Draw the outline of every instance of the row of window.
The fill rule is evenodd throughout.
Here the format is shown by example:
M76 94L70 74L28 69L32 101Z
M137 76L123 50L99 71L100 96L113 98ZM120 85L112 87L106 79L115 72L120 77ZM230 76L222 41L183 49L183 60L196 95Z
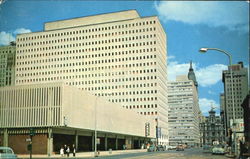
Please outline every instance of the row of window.
M67 57L63 58L53 58L36 60L24 61L20 62L16 62L16 64L17 66L22 65L34 65L38 63L42 63L44 65L42 66L27 67L21 68L17 68L17 72L19 70L32 70L46 68L53 68L71 67L84 65L88 65L104 64L109 63L107 64L114 63L119 63L127 61L137 61L141 62L143 60L152 59L158 57L155 55L147 55L143 56L125 57L118 58L110 57L111 58L99 59L100 60L94 59L88 59L81 62L79 62L67 60ZM51 65L46 65L44 66L45 63L64 62L66 61L70 61L68 63L64 63ZM122 66L120 65L116 65L117 67ZM124 67L126 67L125 64ZM82 69L84 69L83 67ZM146 63L145 64L146 66Z
M129 48L134 47L147 46L152 45L156 45L156 41L146 41L142 42L132 43L117 45L112 45L108 46L96 47L96 44L94 49L94 47L91 48L91 47L83 49L80 49L81 52L87 52L109 50ZM35 48L34 50L32 49L25 49L17 51L17 53L24 53L36 51L46 51L56 49L65 49L73 47L73 48L77 47L81 47L82 46L81 43L78 43L74 44L62 45L47 47Z
M102 34L91 35L85 36L77 36L64 38L55 40L50 40L46 39L45 41L33 42L35 41L29 42L31 43L17 44L17 46L18 48L32 46L47 45L52 44L69 42L82 40L83 41L86 43L82 43L84 47L84 44L87 46L89 45L104 44L119 42L126 41L136 40L149 38L156 37L156 34L152 34L137 36L134 35L134 33L148 32L151 31L151 32L156 30L156 28L148 28L146 29L142 29L125 31L108 33ZM111 36L112 38L115 36L132 34L133 32L133 36L129 37L116 38L112 39L100 40L101 37L106 37ZM97 41L92 41L86 42L87 41L85 40L89 39L93 40L90 38L95 38L99 40Z
M46 38L57 37L69 35L73 35L80 34L88 33L102 31L112 30L117 29L121 29L131 27L135 27L137 28L138 26L154 24L156 23L155 19L154 21L146 21L134 23L126 24L115 25L106 27L101 26L101 27L94 28L90 29L86 29L80 30L81 29L74 31L66 31L59 33L52 33L44 35L40 35L25 37L24 38L20 37L16 40L19 42L20 41L33 40Z
M87 59L105 57L115 56L119 56L119 57L124 55L133 54L143 53L156 51L158 49L154 48L150 47L151 48L146 48L134 50L128 50L112 52L99 53L101 52L88 54L87 53L83 55L81 53L81 49L77 50L65 50L56 52L40 53L24 55L16 55L17 59L23 59L27 60L29 58L33 58L51 56L55 56L57 57L61 55L63 57L57 58L58 62L60 58L60 60L82 59L86 58ZM75 55L71 55L75 53L78 53ZM66 55L68 56L65 56ZM66 58L68 59L65 59Z

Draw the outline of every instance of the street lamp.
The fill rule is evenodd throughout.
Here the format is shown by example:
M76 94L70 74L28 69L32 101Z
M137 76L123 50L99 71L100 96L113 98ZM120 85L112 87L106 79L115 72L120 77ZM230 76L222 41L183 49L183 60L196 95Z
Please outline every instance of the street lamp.
M231 66L229 70L230 71L231 87L231 94L232 100L233 116L233 128L235 125L235 111L234 104L233 89L233 82L232 67L232 58L231 54L230 54L227 52L223 50L216 48L200 48L199 52L201 53L205 53L209 50L215 50L223 53L227 55L229 59L229 66ZM237 130L234 130L234 144L235 156L236 154L237 149L236 144L236 137L235 133L236 133L235 131Z

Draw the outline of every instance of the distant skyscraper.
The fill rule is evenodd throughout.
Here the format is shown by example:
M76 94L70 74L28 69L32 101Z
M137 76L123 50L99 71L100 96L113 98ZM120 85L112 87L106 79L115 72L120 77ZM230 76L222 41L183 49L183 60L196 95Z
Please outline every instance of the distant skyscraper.
M248 86L248 72L246 67L245 69L242 62L237 63L239 64L235 64L229 67L231 67L233 71L233 81L231 81L230 72L231 71L225 70L223 71L222 76L223 74L223 78L222 80L224 84L224 88L225 106L225 112L227 127L228 129L230 126L230 119L233 119L233 111L232 98L235 98L234 99L234 103L235 119L243 119L243 110L241 106L242 103L248 92L249 87ZM233 82L233 97L232 96L232 83L230 82Z
M199 107L198 100L197 88L198 84L196 81L195 75L192 68L192 65L190 65L189 79L187 75L177 76L176 81L168 82L168 90L169 118L168 116L169 122L169 141L170 145L176 145L179 143L186 143L189 145L199 145L200 141L199 120L200 114L199 116L200 111Z
M198 83L196 79L196 77L194 71L192 67L192 60L190 63L190 66L188 74L188 79L193 81L195 86L196 86L196 89L198 87Z
M133 109L140 114L153 117L151 118L156 121L159 129L158 138L159 144L168 144L167 105L167 67L166 63L167 57L166 48L166 34L157 16L141 17L136 10L129 10L120 12L96 15L66 20L45 23L45 31L17 35L17 52L16 85L25 85L45 83L62 82L88 91L97 96L102 96L112 102L117 103L128 109Z
M7 46L1 46L0 49L0 87L5 86L14 85L15 81L15 63L16 47L11 45Z

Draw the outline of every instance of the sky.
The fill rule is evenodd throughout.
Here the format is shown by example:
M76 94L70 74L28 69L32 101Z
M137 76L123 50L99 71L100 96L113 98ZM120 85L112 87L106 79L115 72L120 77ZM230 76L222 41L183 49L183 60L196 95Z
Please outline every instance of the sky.
M228 57L220 52L212 51L202 54L197 51L202 47L219 48L228 52L232 55L233 63L243 62L245 67L249 67L249 1L156 1L106 1L98 0L94 1L76 0L69 1L65 0L0 0L0 45L6 45L11 41L15 40L15 36L18 34L31 32L42 31L45 22L67 19L105 13L115 12L125 10L136 9L141 17L148 16L158 16L167 35L167 56L168 80L173 81L177 75L188 74L190 60L193 62L193 66L199 86L198 88L199 94L199 103L201 111L204 115L208 115L210 109L212 104L215 108L218 115L220 106L219 99L220 93L223 93L222 70L226 70L229 62Z

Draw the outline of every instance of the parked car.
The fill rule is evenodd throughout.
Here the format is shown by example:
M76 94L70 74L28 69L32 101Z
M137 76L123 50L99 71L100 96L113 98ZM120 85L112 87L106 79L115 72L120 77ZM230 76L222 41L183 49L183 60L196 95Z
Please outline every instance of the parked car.
M0 159L17 159L17 157L14 153L12 149L9 147L0 147Z
M173 146L169 145L168 148L168 150L172 150L176 149L176 146Z
M157 145L157 151L166 151L166 146L161 145Z
M157 149L155 145L150 145L148 149L146 150L149 152L155 152Z
M225 153L224 147L221 145L215 145L212 149L212 154L219 154L224 155Z
M184 149L183 145L179 144L181 145L179 145L176 147L176 151L184 151Z
M204 153L208 153L211 152L211 146L209 145L203 145L203 151Z

